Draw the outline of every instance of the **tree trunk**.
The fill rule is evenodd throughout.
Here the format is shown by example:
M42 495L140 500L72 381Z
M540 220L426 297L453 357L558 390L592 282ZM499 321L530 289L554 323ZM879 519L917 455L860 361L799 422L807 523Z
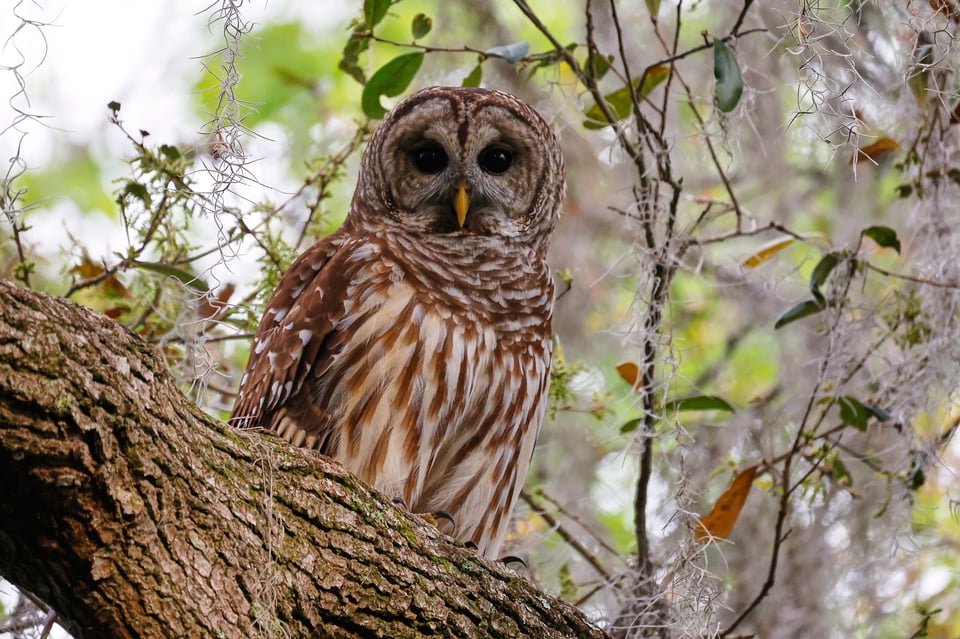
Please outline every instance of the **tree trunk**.
M541 592L505 568L489 564L415 516L405 514L328 459L289 446L275 437L233 430L207 416L180 393L149 345L113 321L73 303L0 282L0 574L52 605L67 629L77 637L528 637L605 637L578 610Z

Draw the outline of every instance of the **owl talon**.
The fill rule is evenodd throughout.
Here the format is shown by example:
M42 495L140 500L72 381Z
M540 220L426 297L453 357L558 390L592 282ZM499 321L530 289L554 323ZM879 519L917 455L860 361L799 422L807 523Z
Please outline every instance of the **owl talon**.
M508 565L512 563L518 563L522 565L524 569L528 569L529 567L527 563L523 558L516 556L512 555L508 555L499 559L499 561L505 565Z
M449 513L443 510L438 510L431 513L419 513L419 515L429 523L435 527L438 527L439 520L447 520L452 526L456 526L455 518ZM406 511L409 512L409 508L407 502L400 496L392 498L392 503Z
M432 513L434 520L440 520L442 519L448 521L451 525L455 527L456 523L455 518L451 514L446 511L441 510L437 510Z

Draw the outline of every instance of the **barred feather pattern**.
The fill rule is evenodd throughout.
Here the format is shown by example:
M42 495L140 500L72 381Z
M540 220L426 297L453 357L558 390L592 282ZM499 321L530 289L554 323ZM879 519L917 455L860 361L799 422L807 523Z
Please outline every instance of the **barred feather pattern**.
M514 211L490 197L478 210L476 226L450 231L447 199L436 211L446 219L425 224L421 207L415 225L395 202L404 196L388 188L391 177L372 174L392 171L385 128L436 117L429 107L421 116L410 110L383 123L364 157L357 192L346 223L339 231L308 249L287 271L270 302L255 338L231 421L237 426L270 429L295 445L320 450L391 498L401 497L414 512L447 511L454 519L450 533L489 557L497 557L527 471L546 406L552 348L551 320L554 289L543 254L558 213L563 187L559 156L525 169L551 173L527 191L525 209ZM485 99L503 102L496 92L462 93L466 90L444 89L438 107L460 128L459 145L469 147L469 125L486 123L474 110ZM521 104L523 125L537 127L549 152L558 151L554 136L532 109L508 95L512 112ZM436 108L436 88L412 96ZM483 200L483 176L470 178L475 199ZM449 179L461 184L468 168ZM467 166L472 151L458 161Z

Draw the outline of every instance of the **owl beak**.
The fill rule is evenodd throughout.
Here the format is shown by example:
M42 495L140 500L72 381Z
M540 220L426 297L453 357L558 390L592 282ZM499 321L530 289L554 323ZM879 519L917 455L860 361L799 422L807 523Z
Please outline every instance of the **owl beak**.
M470 200L467 190L466 184L462 183L458 186L454 201L454 206L460 228L464 226L468 210L469 210Z

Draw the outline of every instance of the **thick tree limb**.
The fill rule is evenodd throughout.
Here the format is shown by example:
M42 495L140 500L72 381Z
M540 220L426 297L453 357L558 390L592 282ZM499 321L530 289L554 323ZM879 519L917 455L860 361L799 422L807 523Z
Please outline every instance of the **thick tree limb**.
M504 568L490 565L416 517L401 512L336 465L268 436L234 431L206 416L181 394L148 344L108 319L75 304L0 282L0 574L53 605L70 631L79 637L423 637L606 637L571 606L545 595Z

